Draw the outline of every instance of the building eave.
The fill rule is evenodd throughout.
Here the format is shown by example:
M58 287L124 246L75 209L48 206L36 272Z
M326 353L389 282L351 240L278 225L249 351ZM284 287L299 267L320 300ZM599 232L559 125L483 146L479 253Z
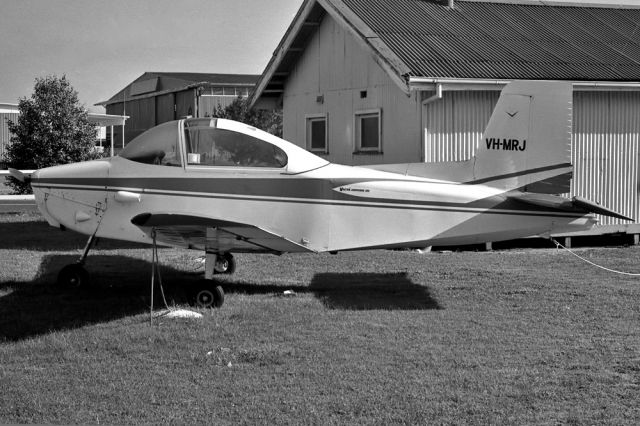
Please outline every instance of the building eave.
M254 105L263 93L283 93L284 89L276 91L266 89L275 76L283 71L279 69L286 54L294 50L302 53L299 46L293 46L302 28L312 26L317 29L319 23L307 21L315 7L319 6L333 19L346 29L363 48L372 53L374 59L387 73L403 92L409 95L410 91L406 80L411 70L404 63L380 38L371 28L340 0L305 0L274 52L250 97L250 104Z
M453 78L429 77L414 77L408 77L408 86L411 91L434 91L438 85L444 90L501 90L506 84L513 80L503 79L475 79ZM620 91L640 91L640 82L592 81L572 81L574 90L589 91L609 91L613 90Z

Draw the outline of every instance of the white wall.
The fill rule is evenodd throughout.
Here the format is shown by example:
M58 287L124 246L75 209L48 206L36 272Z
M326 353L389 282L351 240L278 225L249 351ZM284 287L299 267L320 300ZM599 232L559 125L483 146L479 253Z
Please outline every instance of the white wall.
M330 16L326 15L317 32L313 35L287 81L283 101L283 133L285 139L305 148L305 119L308 114L326 113L328 118L328 144L329 154L324 157L330 161L345 164L368 164L413 162L422 160L422 146L420 126L420 104L416 93L409 97L393 82L365 48L356 42L349 32L340 27ZM357 110L381 109L383 154L354 154L354 115ZM367 98L361 98L359 92L367 90ZM323 103L317 102L317 96L323 96Z

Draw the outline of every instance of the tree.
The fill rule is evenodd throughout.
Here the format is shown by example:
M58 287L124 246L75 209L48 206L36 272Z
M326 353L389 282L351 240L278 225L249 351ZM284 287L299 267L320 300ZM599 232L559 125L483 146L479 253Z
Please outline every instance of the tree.
M100 154L95 151L96 128L88 119L88 111L79 103L78 94L65 77L48 76L36 79L34 91L30 98L21 98L18 105L19 113L17 122L9 121L8 126L12 135L3 161L10 167L18 169L36 169L98 158ZM10 177L6 180L14 193L23 194L32 192L30 186Z
M268 111L251 108L249 100L240 96L233 101L232 103L225 107L218 104L211 116L213 117L230 119L238 121L268 132L278 137L282 137L282 110Z

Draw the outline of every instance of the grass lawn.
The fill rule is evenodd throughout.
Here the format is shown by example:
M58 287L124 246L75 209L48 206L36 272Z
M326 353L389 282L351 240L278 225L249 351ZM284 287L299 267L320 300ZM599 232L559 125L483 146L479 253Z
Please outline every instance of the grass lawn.
M640 423L640 279L594 269L565 252L552 249L418 254L400 251L375 251L314 255L237 255L237 273L220 279L227 293L222 309L202 310L203 319L158 319L149 324L150 248L103 241L86 263L93 277L93 288L74 292L54 287L57 270L79 256L85 237L55 230L33 215L0 215L0 423L124 423L301 424L429 424L636 424ZM197 252L160 249L165 287L170 304L185 307L184 288L199 281ZM579 249L581 255L615 269L640 273L639 247ZM294 290L294 296L283 296L283 290Z

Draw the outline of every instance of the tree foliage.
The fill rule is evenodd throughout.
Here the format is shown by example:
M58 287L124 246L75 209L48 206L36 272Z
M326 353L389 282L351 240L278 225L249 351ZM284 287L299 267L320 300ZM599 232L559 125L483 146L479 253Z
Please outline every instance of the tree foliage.
M276 110L272 111L255 109L250 107L250 103L248 98L238 97L232 103L225 107L218 104L211 116L213 117L230 119L244 123L268 132L278 137L282 137L282 110Z
M18 169L38 169L50 166L94 159L100 156L94 149L96 134L96 126L89 122L87 110L79 103L78 94L65 77L48 76L36 79L33 93L30 98L23 97L19 101L19 115L16 122L9 121L9 129L12 134L4 159L8 166ZM30 186L12 178L6 180L15 193L31 193Z

